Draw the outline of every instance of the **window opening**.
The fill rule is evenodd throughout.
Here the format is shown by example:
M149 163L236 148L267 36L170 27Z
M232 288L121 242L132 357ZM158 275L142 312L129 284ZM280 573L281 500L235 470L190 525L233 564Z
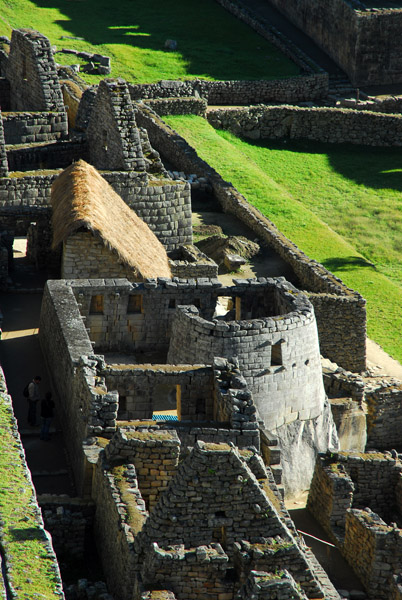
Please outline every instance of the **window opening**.
M135 314L142 313L143 305L143 296L140 294L137 294L133 295L129 295L128 300L127 310L127 314Z
M283 364L282 355L282 342L280 341L273 345L272 344L271 357L271 364L274 365L281 365Z
M165 385L155 386L153 404L154 406L152 420L157 421L181 421L181 385L177 384L169 389Z
M95 295L91 297L90 308L89 313L92 314L103 314L104 310L104 296L102 295Z

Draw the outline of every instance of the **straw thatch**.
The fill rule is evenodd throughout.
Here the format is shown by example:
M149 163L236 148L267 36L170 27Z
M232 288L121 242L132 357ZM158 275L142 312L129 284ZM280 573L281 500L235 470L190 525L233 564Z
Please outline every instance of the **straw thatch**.
M100 238L109 249L117 255L119 261L135 271L138 278L171 277L170 269L166 250L145 222L137 216L94 168L81 159L63 171L52 186L51 199L53 210L52 222L53 230L53 249L79 229L87 229Z

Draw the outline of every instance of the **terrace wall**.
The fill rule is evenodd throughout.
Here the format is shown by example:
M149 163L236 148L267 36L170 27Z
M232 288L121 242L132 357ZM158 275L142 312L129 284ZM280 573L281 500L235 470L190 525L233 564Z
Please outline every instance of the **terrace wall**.
M402 53L400 45L400 33L402 21L402 10L365 9L364 4L351 0L272 0L272 4L292 21L296 25L316 41L350 77L354 85L365 85L397 83L402 82Z
M292 106L262 106L236 109L217 109L208 111L207 117L210 124L215 128L226 129L238 136L253 139L305 139L328 143L347 143L386 147L402 145L402 116L347 109L321 107L317 108L311 108Z
M328 94L328 73L317 73L312 75L302 75L295 77L274 80L246 81L229 80L225 81L206 81L197 79L185 81L179 81L167 80L152 84L128 84L129 89L132 100L197 96L205 99L209 105L244 105L275 102L299 102L324 97Z
M299 281L299 287L306 290L316 312L317 324L320 334L320 345L322 354L347 369L354 371L364 370L366 363L366 316L365 301L358 293L351 290L316 261L310 259L279 231L271 221L250 205L244 197L230 184L226 182L206 163L200 159L193 148L182 138L165 124L148 108L142 107L137 114L137 122L142 126L146 126L152 145L164 156L168 156L171 163L179 168L210 180L215 197L224 211L233 214L254 231L260 238L277 252L292 268ZM354 336L349 335L352 328Z

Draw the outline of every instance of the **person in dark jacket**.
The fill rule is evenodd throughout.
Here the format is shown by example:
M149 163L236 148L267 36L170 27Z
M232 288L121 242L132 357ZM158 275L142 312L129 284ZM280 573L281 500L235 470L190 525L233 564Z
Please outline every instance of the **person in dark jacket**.
M37 374L33 379L28 386L28 415L27 419L29 424L32 426L36 426L36 406L40 398L40 393L39 386L41 382L41 377Z
M41 402L41 413L42 425L40 435L40 439L44 441L50 441L50 426L54 416L54 409L55 405L52 399L52 392L47 392L44 399Z

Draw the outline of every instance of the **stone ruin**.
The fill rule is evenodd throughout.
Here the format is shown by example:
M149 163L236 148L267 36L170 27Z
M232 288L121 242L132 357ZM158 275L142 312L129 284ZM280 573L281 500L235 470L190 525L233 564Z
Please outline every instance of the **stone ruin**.
M309 487L317 453L331 448L332 455L318 459L308 506L348 557L358 555L358 573L373 598L401 599L398 528L381 520L399 512L399 457L377 455L350 456L335 452L338 440L326 392L343 389L350 395L350 411L333 409L339 431L346 417L363 420L363 403L372 401L371 436L374 445L389 433L382 427L389 409L399 413L382 389L366 390L363 398L357 374L327 373L323 383L319 351L354 371L365 369L365 301L295 247L268 220L252 211L243 197L194 155L192 150L172 134L150 107L136 101L137 94L164 96L153 105L175 107L172 89L182 96L178 104L203 112L206 99L183 98L194 83L129 86L121 80L105 80L84 91L71 128L48 39L33 31L14 31L9 54L0 52L0 94L2 110L0 122L0 222L25 234L31 220L29 252L39 266L52 260L49 231L51 186L73 161L87 160L149 227L170 254L173 277L145 278L141 282L118 278L113 271L100 277L49 281L45 289L40 326L40 342L57 393L74 476L82 500L91 501L88 518L65 518L77 540L81 540L87 521L93 526L108 586L115 599L189 598L298 600L340 597L295 529L283 502L284 493L291 495ZM196 174L193 191L203 177L217 204L246 223L288 263L303 293L282 278L239 279L224 287L215 277L218 269L192 247L190 182L171 179L160 158L168 157L174 168ZM278 85L279 97L322 95L325 76L317 75ZM66 548L60 516L71 510L71 503L57 507L43 503L58 554ZM228 97L228 86L196 84L206 98ZM372 564L365 564L379 537L384 544ZM271 83L264 90L251 86L248 94L275 94ZM344 442L364 450L365 435ZM216 310L221 298L230 298L226 312ZM245 93L244 86L233 86L232 95ZM78 556L84 559L84 546L76 543ZM307 110L306 120L320 118ZM392 488L390 502L382 493ZM384 566L393 553L392 565Z

